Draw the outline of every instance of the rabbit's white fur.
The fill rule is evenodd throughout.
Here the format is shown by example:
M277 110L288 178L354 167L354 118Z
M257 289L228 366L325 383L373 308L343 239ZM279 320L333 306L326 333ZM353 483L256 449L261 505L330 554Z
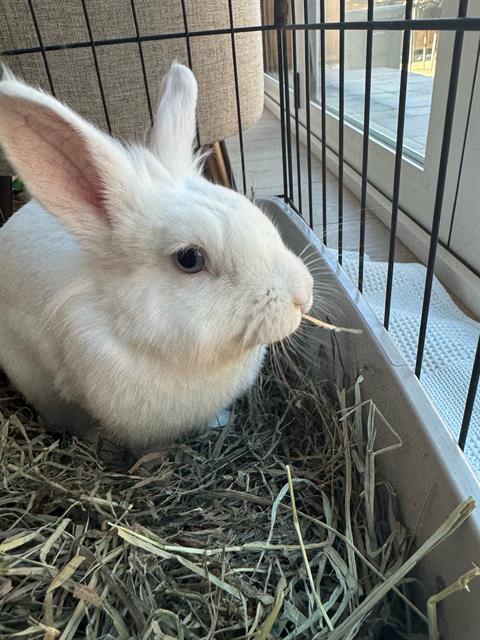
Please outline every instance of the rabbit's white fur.
M312 278L303 263L285 247L276 229L259 209L238 193L210 183L200 176L199 163L192 151L195 133L196 80L188 68L174 64L166 77L149 147L121 145L47 94L27 86L7 73L0 85L0 143L35 199L15 214L0 231L0 365L24 396L55 426L66 420L81 431L92 416L114 440L140 449L203 424L253 383L261 363L265 346L295 331L312 298ZM179 270L172 256L178 250L189 246L201 247L207 258L207 269L191 276Z

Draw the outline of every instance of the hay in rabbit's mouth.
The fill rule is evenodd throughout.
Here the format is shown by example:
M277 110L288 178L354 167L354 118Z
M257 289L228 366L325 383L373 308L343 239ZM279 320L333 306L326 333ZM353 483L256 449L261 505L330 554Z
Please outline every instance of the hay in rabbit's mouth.
M464 502L426 544L409 557L407 533L396 517L394 492L375 479L375 409L371 403L367 419L362 421L361 380L350 391L334 391L287 358L268 365L253 392L236 405L231 423L223 429L210 430L144 459L128 471L107 469L91 446L68 437L61 440L46 432L6 382L0 389L0 464L3 481L0 496L0 638L154 639L325 638L397 638L425 637L427 614L412 604L405 577L416 561L463 522L473 508L472 500Z
M357 329L342 327L328 323L312 316L304 313L302 317L314 325L324 329L338 333L342 333L361 334L363 330Z

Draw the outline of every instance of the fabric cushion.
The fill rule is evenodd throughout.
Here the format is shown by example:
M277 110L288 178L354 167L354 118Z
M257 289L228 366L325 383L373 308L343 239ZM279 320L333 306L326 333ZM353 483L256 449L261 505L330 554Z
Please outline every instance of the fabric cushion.
M56 97L102 128L108 129L86 18L81 0L71 0L61 3L50 0L35 0L33 5L43 46L85 42L87 46L45 52ZM190 37L192 67L199 83L198 123L201 145L218 141L236 133L238 128L231 36L227 34ZM95 49L112 133L124 139L142 140L151 123L138 42L115 44L96 44ZM263 108L263 68L261 32L235 34L235 40L242 124L246 129L260 118ZM85 0L94 41L137 37L131 0L107 2L103 0ZM26 0L13 3L8 0L0 0L0 52L40 46L39 40L33 17ZM161 79L174 59L188 65L186 37L142 42L141 47L144 59L149 95L154 111ZM135 0L139 32L143 36L181 33L185 30L180 0ZM189 32L230 28L228 2L224 0L185 0L187 23ZM22 79L51 92L42 52L0 56L1 61ZM234 27L260 25L260 3L256 0L232 0ZM12 173L5 160L0 157L0 175Z

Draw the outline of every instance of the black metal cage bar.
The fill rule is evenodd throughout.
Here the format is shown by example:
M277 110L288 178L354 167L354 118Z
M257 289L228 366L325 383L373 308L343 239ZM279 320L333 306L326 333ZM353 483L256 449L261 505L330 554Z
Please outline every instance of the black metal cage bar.
M313 229L313 204L312 181L312 169L311 146L311 123L310 100L310 33L305 31L304 38L304 61L305 83L305 100L306 134L307 160L307 173L308 195L309 226ZM304 0L304 21L308 23L309 12L308 7L308 0Z
M46 55L46 51L43 43L43 39L39 27L35 11L32 0L28 0L28 4L30 13L35 29L36 34L38 39L40 50L43 60L47 77L49 84L50 90L53 96L55 96L55 91L50 69L48 63Z
M187 58L190 69L192 69L192 55L190 37L190 33L188 25L187 11L185 3L185 0L181 0L182 17L184 26L184 34L187 52Z
M90 46L94 62L97 78L100 93L104 111L106 126L110 134L112 130L109 113L103 84L96 49L97 45L94 39L88 9L85 0L81 0L85 18L86 25L90 40Z
M326 153L327 149L326 142L327 133L326 124L326 80L325 57L325 31L320 32L320 59L321 69L320 73L321 93L321 148L322 170L322 240L326 245L328 241L327 226L327 202L326 179ZM320 0L320 19L323 24L325 21L325 0Z
M391 218L390 237L388 265L384 315L384 325L387 331L389 327L392 293L396 238L399 207L400 184L403 148L407 92L408 72L409 58L411 38L411 31L405 30L403 36L401 70L399 94L398 120L396 138L395 162L393 186ZM405 15L406 20L411 20L413 5L413 0L406 0Z
M295 119L295 136L296 160L297 182L297 208L301 216L302 214L302 188L301 167L300 144L300 129L299 112L300 86L297 62L297 36L296 32L292 32L293 79L294 86L293 90ZM291 8L292 22L294 25L296 21L295 6L295 0L291 0Z
M234 24L232 0L228 0L229 21L232 32L231 33L231 44L232 54L233 70L235 86L235 93L237 116L238 131L240 151L243 193L247 193L246 179L245 160L242 124L240 96L236 51L235 34L233 30Z
M367 199L368 177L368 160L370 137L370 118L371 96L372 68L373 42L373 33L370 29L367 33L366 48L365 77L364 102L363 148L362 157L362 178L360 208L360 223L359 256L358 288L361 293L363 290L364 268L365 246L366 220ZM373 21L374 4L374 0L368 0L368 21Z
M339 117L338 128L339 126L338 141L338 260L341 265L343 261L343 215L344 193L344 133L345 111L345 32L340 30L339 35L339 99L338 103ZM345 0L340 0L339 11L340 22L345 22Z
M379 31L430 30L464 32L475 32L480 31L480 18L471 17L463 18L417 19L408 21L404 20L381 20L346 22L333 22L287 25L283 27L286 31L292 30L311 31ZM147 35L143 35L139 38L133 37L98 39L93 41L94 46L103 46L143 42L151 42L189 37L190 38L219 35L274 31L278 28L276 24L260 25L230 28L220 28L208 30L195 30L188 33L182 32ZM72 49L91 47L92 43L88 41L82 41L58 44L2 50L1 55L8 56Z
M479 337L477 348L468 392L467 396L462 424L459 439L459 445L462 450L464 450L471 421L475 401L478 389L480 377L480 335Z
M447 246L450 250L452 240L452 236L454 227L457 208L458 199L460 188L461 178L463 170L463 165L465 157L465 152L467 144L467 139L470 133L470 126L472 118L473 105L474 101L476 83L478 80L478 76L480 57L480 39L479 39L476 56L475 66L472 79L472 85L470 90L470 94L467 119L465 129L460 162L458 173L451 219L447 242Z
M291 125L290 92L289 69L287 33L284 28L281 33L282 43L282 50L284 101L285 114L286 134L285 140L286 140L287 163L288 173L288 198L290 203L294 204L293 177L292 137Z
M277 31L276 35L277 41L277 62L279 85L280 119L281 144L282 156L283 190L283 197L287 201L288 186L286 140L286 125L285 120L286 116L284 83L283 62L284 58L283 53L283 42L282 31L285 27L287 15L287 8L285 2L280 2L276 1L274 7L274 18Z
M415 372L418 377L421 375L432 289L436 255L437 250L442 212L446 178L456 101L458 81L464 36L464 31L456 31L451 68L443 135L439 166L430 240L430 245L421 320L420 325ZM468 9L468 0L460 0L458 16L460 20L465 17Z
M135 0L130 0L133 20L138 44L139 55L141 64L143 79L145 90L147 103L150 119L151 124L153 127L153 112L148 81L146 69L142 43L140 39L140 32L139 28L137 12L135 2Z

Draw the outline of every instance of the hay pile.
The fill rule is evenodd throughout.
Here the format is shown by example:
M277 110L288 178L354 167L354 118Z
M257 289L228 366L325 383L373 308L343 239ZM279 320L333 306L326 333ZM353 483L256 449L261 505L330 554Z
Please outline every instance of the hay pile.
M268 366L255 391L237 405L230 425L197 435L135 465L131 470L107 469L90 446L67 437L60 441L44 430L5 382L0 389L0 554L0 638L88 639L283 639L410 638L426 629L426 617L410 603L404 576L428 549L423 548L407 561L408 538L396 517L393 491L375 478L375 409L370 405L368 424L361 424L360 382L349 392L332 393L324 383L302 373L290 360ZM429 544L434 545L466 518L472 507L464 504Z

